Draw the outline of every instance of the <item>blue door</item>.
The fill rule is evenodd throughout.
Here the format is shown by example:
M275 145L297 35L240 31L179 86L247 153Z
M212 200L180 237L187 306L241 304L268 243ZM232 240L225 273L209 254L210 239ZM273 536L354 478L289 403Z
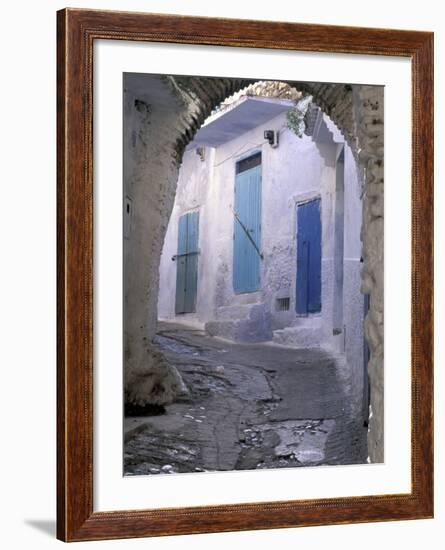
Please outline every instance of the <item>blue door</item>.
M178 251L176 257L177 270L176 291L176 298L175 309L176 313L190 313L196 311L197 280L198 264L198 242L199 220L199 212L193 212L184 215L179 218L178 235Z
M234 234L233 281L234 293L241 293L254 292L260 288L261 230L261 156L257 155L238 164L235 182ZM247 169L241 170L245 165Z
M300 314L316 313L321 311L321 231L320 200L318 199L297 206L297 270L296 293L296 311Z

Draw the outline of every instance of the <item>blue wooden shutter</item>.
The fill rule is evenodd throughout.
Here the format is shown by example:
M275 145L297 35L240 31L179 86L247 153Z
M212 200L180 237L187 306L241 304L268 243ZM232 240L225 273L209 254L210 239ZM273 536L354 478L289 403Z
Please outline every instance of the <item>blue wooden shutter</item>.
M199 212L193 212L186 215L188 219L187 230L187 251L186 282L186 288L184 308L185 312L196 312L197 281L198 263L198 234Z
M302 314L321 312L321 231L320 200L319 199L297 206L297 271L296 294L296 312Z
M177 268L176 291L176 300L175 309L176 313L188 313L196 311L197 280L198 262L199 215L199 212L194 212L183 215L179 218L178 229L178 248L176 260Z
M176 313L183 313L185 309L186 275L186 266L187 260L186 256L187 244L187 215L184 215L179 218L178 227L178 244L176 262L177 271L176 288L176 300L175 309Z
M235 182L235 206L234 231L233 285L235 293L243 293L257 291L260 286L260 257L259 252L261 248L261 164L252 168L237 174Z

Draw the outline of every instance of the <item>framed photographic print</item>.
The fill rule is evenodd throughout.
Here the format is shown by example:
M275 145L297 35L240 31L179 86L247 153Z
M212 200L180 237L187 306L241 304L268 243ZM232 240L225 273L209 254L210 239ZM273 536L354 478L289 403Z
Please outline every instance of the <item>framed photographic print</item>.
M433 322L432 318L433 160L433 34L424 32L70 9L58 12L58 536L63 541L89 540L423 518L433 516Z

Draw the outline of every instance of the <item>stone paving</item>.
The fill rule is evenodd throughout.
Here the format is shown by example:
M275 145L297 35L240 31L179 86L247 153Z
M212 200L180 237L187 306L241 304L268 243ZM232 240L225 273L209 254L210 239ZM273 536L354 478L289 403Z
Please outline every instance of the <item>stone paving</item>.
M198 330L160 322L155 345L179 370L189 390L179 401L167 407L164 414L125 417L124 475L135 475L310 466L365 463L367 455L366 442L367 431L360 419L355 419L349 403L350 388L344 366L332 356L319 349L293 349L270 344L237 344L209 336Z

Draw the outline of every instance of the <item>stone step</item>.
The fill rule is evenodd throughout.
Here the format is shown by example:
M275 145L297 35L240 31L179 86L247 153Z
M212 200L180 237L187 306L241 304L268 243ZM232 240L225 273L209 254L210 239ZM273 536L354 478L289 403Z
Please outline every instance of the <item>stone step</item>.
M291 329L297 328L306 329L310 329L318 331L322 328L322 319L321 315L314 316L296 316L293 321L291 327L284 327Z
M235 315L236 311L241 314L245 315L244 318L234 318L218 319L206 323L205 329L210 335L220 337L239 342L253 342L270 341L272 337L270 313L266 311L264 304L255 304L247 306L230 306L225 313L227 315ZM228 309L234 310L228 313ZM238 307L243 307L239 311Z
M273 342L282 345L298 348L306 348L319 347L321 346L323 337L320 329L316 328L292 327L273 331Z
M229 340L235 341L235 337L237 326L237 322L233 321L226 321L216 320L205 323L205 330L210 336L214 336L222 338Z
M228 320L245 320L249 318L251 307L252 309L252 304L245 305L238 305L224 306L217 308L216 312L216 316L217 320L225 321Z

